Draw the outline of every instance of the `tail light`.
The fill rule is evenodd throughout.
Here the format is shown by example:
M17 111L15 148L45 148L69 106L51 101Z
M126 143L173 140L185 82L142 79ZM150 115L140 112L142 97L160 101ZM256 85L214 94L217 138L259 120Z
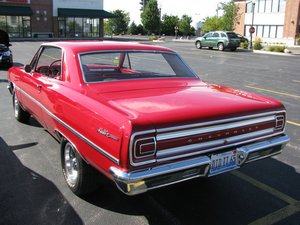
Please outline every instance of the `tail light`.
M155 134L153 131L149 132L150 131L144 131L146 132L142 132L134 133L131 138L130 145L130 164L134 166L144 165L147 164L156 162L155 158L157 149L156 148L156 141Z

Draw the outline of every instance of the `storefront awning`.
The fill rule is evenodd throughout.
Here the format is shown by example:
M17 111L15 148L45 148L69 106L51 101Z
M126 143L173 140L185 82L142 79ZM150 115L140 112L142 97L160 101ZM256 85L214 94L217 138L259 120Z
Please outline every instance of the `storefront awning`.
M5 6L1 5L0 10L0 15L4 15L19 16L31 16L33 13L31 8L27 6Z
M115 16L115 15L104 10L100 10L84 9L78 9L62 8L58 8L58 16L61 17L78 17L97 18L114 18Z

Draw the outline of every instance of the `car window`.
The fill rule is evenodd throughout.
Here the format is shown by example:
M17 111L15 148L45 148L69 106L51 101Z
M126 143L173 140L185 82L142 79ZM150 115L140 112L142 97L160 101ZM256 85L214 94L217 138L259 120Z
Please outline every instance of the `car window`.
M123 51L121 52L101 52L95 53L95 52L80 54L80 61L84 80L87 82L115 81L133 79L144 79L167 78L197 77L193 71L183 63L181 59L177 54L164 52L131 51Z
M44 47L37 62L35 69L35 71L45 76L47 76L53 78L59 78L61 75L61 64L62 52L60 48L50 47Z
M213 37L219 37L219 33L215 33L214 32Z
M203 36L207 38L212 37L213 33L206 33L208 34L205 35Z
M237 33L229 32L227 34L229 38L237 38L239 37L235 34Z
M225 37L226 38L227 37L225 33L221 33L221 37Z

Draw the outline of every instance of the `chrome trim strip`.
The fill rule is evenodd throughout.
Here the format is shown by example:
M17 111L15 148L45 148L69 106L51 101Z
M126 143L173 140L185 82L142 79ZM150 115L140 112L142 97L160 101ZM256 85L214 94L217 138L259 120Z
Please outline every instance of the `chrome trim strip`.
M275 116L274 115L272 116L268 116L260 118L252 119L245 120L228 124L223 124L202 128L198 128L194 129L175 132L168 133L164 134L158 134L157 137L157 141L167 140L176 138L180 138L182 137L195 135L212 132L241 127L244 126L253 125L259 123L275 120Z
M208 126L218 124L231 122L249 119L266 116L273 115L281 113L285 113L286 115L286 111L285 110L281 110L279 111L275 111L263 113L256 114L238 117L231 118L227 119L217 120L206 122L199 123L186 125L170 127L166 128L161 128L157 129L157 132L160 133L172 132L172 131L188 129L198 127Z
M161 150L157 152L157 157L162 158L172 154L181 155L185 152L199 149L207 148L211 148L214 146L219 145L223 145L222 147L226 148L228 145L226 144L230 144L244 139L252 138L257 136L268 135L273 133L273 129L266 129L264 130L250 133L236 136L217 140L213 141L183 146L164 150ZM197 153L202 152L200 149ZM204 151L208 151L206 150L205 150Z
M17 86L14 87L25 95L42 109L51 117L74 134L89 145L103 155L111 160L115 163L119 165L119 159L118 159L111 155L106 151L91 141L79 132L77 131L69 125L59 118L49 111L47 108L34 98L23 90Z
M282 132L280 133L278 133L265 136L249 140L244 141L237 143L235 143L223 146L216 147L205 150L188 153L174 156L165 158L157 159L157 162L163 162L178 159L186 157L189 157L201 154L204 154L219 150L226 149L226 148L235 147L239 145L246 144L252 142L261 140L266 138L270 138L284 133ZM159 151L158 154L160 153Z

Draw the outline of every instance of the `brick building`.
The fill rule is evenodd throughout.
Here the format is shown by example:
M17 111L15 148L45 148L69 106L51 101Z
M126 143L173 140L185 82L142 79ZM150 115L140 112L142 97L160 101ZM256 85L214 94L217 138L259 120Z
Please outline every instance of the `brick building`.
M252 0L248 1L244 0L234 0L239 6L240 14L240 18L239 22L235 25L235 31L246 36L250 37L249 29L252 24L253 19L253 27L255 28L255 32L253 35L254 39L257 35L262 38L264 42L282 42L288 45L295 45L295 39L299 36L300 30L300 0Z
M14 38L43 37L79 38L96 37L103 37L103 19L114 17L111 13L103 10L103 0L22 0L0 0L0 29L8 32L9 36Z

